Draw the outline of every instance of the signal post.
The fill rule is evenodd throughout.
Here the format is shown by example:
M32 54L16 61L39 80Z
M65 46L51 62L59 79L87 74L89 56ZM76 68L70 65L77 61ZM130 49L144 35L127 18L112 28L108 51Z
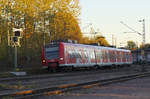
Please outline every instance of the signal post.
M26 75L26 73L24 72L17 72L17 66L18 68L17 59L17 47L21 47L20 41L22 37L22 32L23 32L21 28L20 29L14 28L13 29L13 35L8 38L10 38L10 42L8 43L11 43L7 45L9 45L13 47L14 47L14 72L10 72L16 75Z

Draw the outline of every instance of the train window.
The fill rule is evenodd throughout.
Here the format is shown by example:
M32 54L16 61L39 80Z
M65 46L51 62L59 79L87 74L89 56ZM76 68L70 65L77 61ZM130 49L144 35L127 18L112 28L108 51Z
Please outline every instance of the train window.
M113 60L113 55L112 51L109 51L110 55L110 60Z
M100 55L101 60L102 58L102 50L99 51Z
M85 48L83 52L85 56L85 58L88 58L88 54L86 49Z
M67 51L68 54L68 58L72 58L72 53L69 47Z
M93 54L92 58L93 57L94 60L95 58L95 52L96 51L92 50Z
M74 49L69 49L69 56L71 59L75 57L74 53Z
M93 49L91 49L87 52L91 53L89 54L91 59L95 59L95 53Z
M74 49L71 49L72 54L71 52L71 58L75 58L75 54Z
M85 49L83 47L81 50L82 58L86 58L85 51Z
M96 58L99 60L101 56L101 54L99 50L95 50Z
M72 52L73 56L72 58L80 58L81 57L78 49L76 49L78 48L74 49L73 54Z
M105 52L106 51L102 50L102 55L103 61L105 58Z
M69 54L69 58L72 58L72 53L69 49L68 54Z
M71 58L75 58L76 57L75 52L72 52L71 57Z
M49 47L45 47L45 55L47 59L52 59L60 57L59 56L59 47L51 47L47 48Z
M91 60L93 58L93 54L91 50L89 50L90 55L89 53Z
M106 54L107 52L107 58L109 61L109 51L107 50Z
M80 49L78 53L79 57L77 58L82 58L82 54Z
M81 58L80 52L79 48L76 53L76 58Z
M70 59L74 58L74 51L72 47L70 45L67 49L66 47L66 53L68 53Z

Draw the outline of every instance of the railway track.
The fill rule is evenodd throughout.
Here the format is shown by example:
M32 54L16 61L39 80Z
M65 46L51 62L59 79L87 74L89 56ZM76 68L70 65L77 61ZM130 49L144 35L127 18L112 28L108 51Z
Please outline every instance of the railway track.
M19 84L17 83L20 82L20 85L27 86L33 85L35 87L41 87L42 84L42 88L44 86L55 86L59 84L71 83L71 81L75 81L76 82L80 80L81 79L87 80L92 79L90 78L96 79L100 77L104 79L104 76L108 75L108 76L116 74L119 75L124 75L122 74L126 73L126 71L131 74L132 73L136 73L136 72L128 68L125 69L118 70L114 70L102 71L104 72L100 71L88 71L84 72L68 73L60 75L59 73L59 75L57 74L45 76L43 75L44 76L40 77L41 76L34 78L29 77L32 79L23 79L22 77L20 81L19 78L16 82L16 80L8 81L4 81L0 83L3 84L11 86L15 86Z
M144 77L150 76L150 72L145 72L143 73L137 73L135 74L122 76L118 77L114 77L109 79L99 80L88 81L87 83L87 81L82 83L77 83L65 85L62 85L54 87L49 87L39 88L32 90L28 90L15 92L10 94L6 94L0 95L0 97L8 97L8 96L13 98L14 97L16 98L14 99L19 99L23 98L21 99L25 98L27 99L39 96L48 95L53 95L62 93L68 91L77 89L86 88L95 87L93 86L102 85L100 86L104 85L120 82L134 79Z
M87 70L75 71L68 72L66 73L67 72L55 73L46 74L38 75L30 76L26 76L12 77L4 78L0 78L0 82L6 82L15 81L20 80L18 81L24 80L28 80L33 79L31 80L38 79L42 79L56 77L72 76L75 76L79 74L81 75L81 74L85 75L91 73L89 74L94 74L98 72L102 73L113 72L118 72L118 69L103 69L104 70L99 69L95 70L94 69L90 71L89 70L85 71ZM124 71L126 69L134 69L134 66L133 68L129 67L127 67L119 69L120 71ZM91 72L92 71L94 72Z

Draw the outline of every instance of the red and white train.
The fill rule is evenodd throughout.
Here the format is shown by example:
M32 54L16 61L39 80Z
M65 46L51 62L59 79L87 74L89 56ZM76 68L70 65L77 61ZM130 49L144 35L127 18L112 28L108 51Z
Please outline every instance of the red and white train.
M42 62L43 68L47 68L51 70L52 69L57 69L61 67L84 67L101 66L106 66L119 65L128 64L132 64L132 55L130 50L120 49L107 47L88 45L80 44L76 44L60 42L61 43L49 44L47 45L42 48Z

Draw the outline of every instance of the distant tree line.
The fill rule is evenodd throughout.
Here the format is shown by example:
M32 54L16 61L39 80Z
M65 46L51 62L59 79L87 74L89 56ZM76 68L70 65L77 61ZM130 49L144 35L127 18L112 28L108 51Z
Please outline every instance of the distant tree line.
M148 43L144 45L142 43L138 48L138 45L133 41L128 41L127 44L126 48L130 50L134 50L142 48L150 48L150 44Z

